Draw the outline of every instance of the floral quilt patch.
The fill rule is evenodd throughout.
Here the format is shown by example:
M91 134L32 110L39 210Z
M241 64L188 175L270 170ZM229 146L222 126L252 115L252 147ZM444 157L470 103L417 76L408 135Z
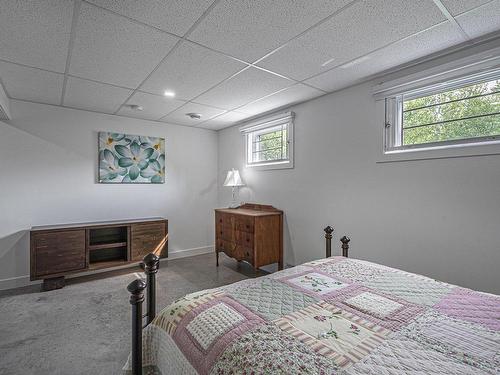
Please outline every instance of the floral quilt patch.
M197 292L187 295L175 301L161 312L157 316L152 323L153 324L165 330L167 333L172 334L183 317L190 311L196 307L216 298L223 296L223 292L216 290L204 290L206 291Z
M328 294L339 290L348 286L349 284L339 279L318 271L311 271L300 274L290 276L279 279L279 281L286 283L299 290L307 294L317 297L322 297Z
M192 310L182 319L173 335L174 340L182 352L197 371L201 374L207 374L210 370L215 360L231 341L240 336L251 328L264 323L264 320L242 305L230 298L226 297L222 297L210 301Z
M407 324L417 316L426 311L426 308L412 303L398 297L380 292L360 285L352 285L336 294L325 299L329 303L333 304L342 309L362 317L390 330L395 331Z
M275 321L276 325L302 342L308 345L318 353L333 360L340 367L344 367L357 361L369 353L373 348L382 343L390 331L360 317L344 311L334 306L324 302L320 302Z
M211 371L211 375L236 374L309 374L335 374L339 371L334 361L315 352L310 347L278 328L272 322L256 327L232 342L221 355Z

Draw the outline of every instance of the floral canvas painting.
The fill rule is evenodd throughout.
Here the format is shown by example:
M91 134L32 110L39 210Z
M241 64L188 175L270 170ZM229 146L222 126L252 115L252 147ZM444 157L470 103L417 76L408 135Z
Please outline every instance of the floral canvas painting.
M99 132L99 172L98 179L100 183L164 183L165 179L165 142L164 138L133 135L105 132Z

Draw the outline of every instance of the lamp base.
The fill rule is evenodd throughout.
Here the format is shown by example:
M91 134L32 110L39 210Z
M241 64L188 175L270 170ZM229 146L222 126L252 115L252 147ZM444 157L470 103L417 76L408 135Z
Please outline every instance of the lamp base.
M239 207L240 205L236 202L232 202L229 206L228 208L234 209Z

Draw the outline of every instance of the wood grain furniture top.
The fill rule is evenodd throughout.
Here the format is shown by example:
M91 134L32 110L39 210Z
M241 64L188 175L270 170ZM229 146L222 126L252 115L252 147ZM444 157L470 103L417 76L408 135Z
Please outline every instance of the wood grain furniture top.
M56 230L59 229L82 228L86 228L98 226L108 226L106 227L114 226L120 226L128 224L138 223L142 223L158 221L167 221L167 219L162 217L150 217L152 218L129 219L123 220L101 221L88 222L78 223L60 224L39 226L33 226L30 231Z

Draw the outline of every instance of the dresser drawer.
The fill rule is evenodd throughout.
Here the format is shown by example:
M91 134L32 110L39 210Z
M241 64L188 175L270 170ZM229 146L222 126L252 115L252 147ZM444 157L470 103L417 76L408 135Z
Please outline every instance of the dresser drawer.
M253 217L244 216L240 215L235 215L234 222L234 229L237 231L242 231L252 233L254 232L254 221Z
M223 240L218 240L218 250L224 252L228 256L238 260L244 260L249 262L253 265L254 256L254 252L253 248L247 247L237 243Z
M35 264L35 276L42 276L77 270L86 269L85 230L70 230L68 231L63 231L47 233L35 233L32 238Z
M254 235L253 233L236 230L234 232L234 240L237 244L242 246L247 247L253 248L254 240Z
M234 216L230 214L216 213L216 224L220 226L227 226L231 227L233 222L234 222L233 217Z

